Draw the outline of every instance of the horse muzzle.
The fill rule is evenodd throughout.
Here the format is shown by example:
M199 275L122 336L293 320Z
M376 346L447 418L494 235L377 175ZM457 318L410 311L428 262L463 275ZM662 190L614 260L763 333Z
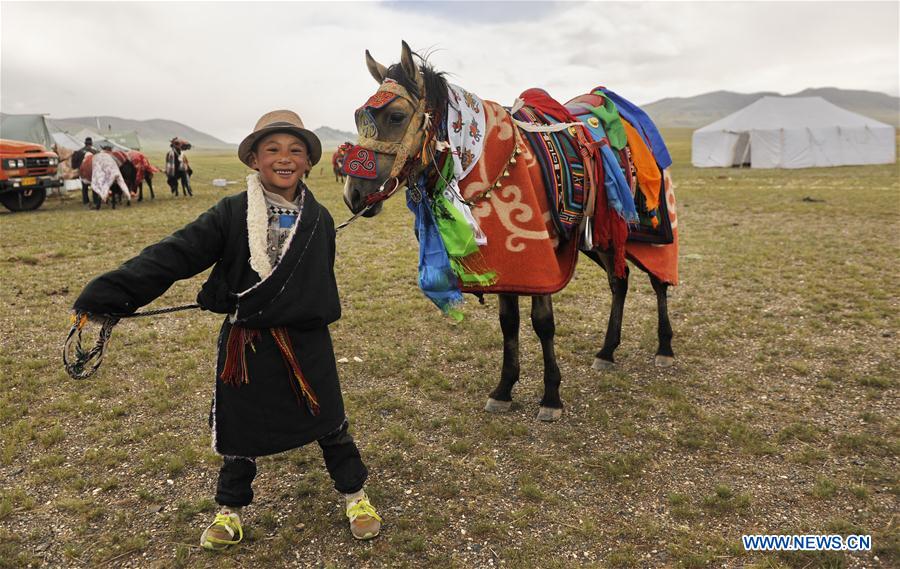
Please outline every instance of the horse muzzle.
M367 204L367 197L377 191L377 187L369 190L359 186L368 185L368 183L362 183L349 177L346 182L343 197L344 203L353 214L357 214L366 208ZM379 213L384 205L380 202L371 205L368 210L363 213L363 217L373 217Z

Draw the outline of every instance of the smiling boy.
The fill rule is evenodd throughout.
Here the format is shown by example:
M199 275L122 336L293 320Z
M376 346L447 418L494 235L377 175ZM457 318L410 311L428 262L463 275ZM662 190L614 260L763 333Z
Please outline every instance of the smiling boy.
M240 160L258 172L247 177L247 191L225 198L190 224L155 245L150 246L116 270L97 277L87 285L75 303L75 312L93 314L130 314L162 294L174 281L191 277L215 265L197 297L201 308L226 315L219 335L215 390L210 416L213 449L223 457L215 500L222 507L200 538L202 547L219 550L242 541L241 508L251 503L253 496L251 484L256 474L256 458L318 442L336 489L343 494L353 537L367 540L379 534L381 521L362 489L368 474L348 429L328 325L340 318L340 306L334 272L335 232L333 219L302 181L304 173L321 158L321 143L294 112L281 110L265 114L238 148Z

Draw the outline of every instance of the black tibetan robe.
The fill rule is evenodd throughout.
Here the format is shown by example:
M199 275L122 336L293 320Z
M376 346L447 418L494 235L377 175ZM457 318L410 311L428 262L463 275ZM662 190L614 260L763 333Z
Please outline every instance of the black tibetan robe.
M150 246L116 270L97 277L88 284L75 302L74 309L95 314L129 314L163 294L175 281L193 276L215 265L197 297L202 309L227 315L219 332L215 392L210 418L214 450L223 455L252 457L272 454L307 444L337 430L345 419L344 409L328 325L340 318L340 306L333 268L335 253L335 229L332 217L308 189L303 210L276 266L271 268L265 249L267 226L265 201L257 178L248 178L248 191L223 199L195 221L156 244ZM261 335L245 353L250 382L232 386L219 380L225 360L227 338L233 325L260 329ZM315 417L297 397L291 384L294 380L268 328L285 326L303 373L318 399L320 411Z

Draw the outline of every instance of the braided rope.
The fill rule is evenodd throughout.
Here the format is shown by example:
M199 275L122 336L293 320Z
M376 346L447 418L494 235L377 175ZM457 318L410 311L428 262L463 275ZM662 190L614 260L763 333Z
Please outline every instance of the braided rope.
M147 311L135 313L128 315L120 315L114 316L119 319L132 318L146 316L150 316L162 314L191 309L200 308L200 304L189 304L187 305L183 305Z
M153 310L126 315L111 315L104 318L96 343L90 350L85 350L82 345L82 332L89 319L86 313L77 312L71 316L72 324L63 348L63 358L64 366L70 377L77 380L86 379L95 373L103 361L113 329L120 319L156 315L191 309L200 308L199 304L190 304Z
M65 368L70 377L77 380L84 379L94 374L102 363L113 328L119 319L114 318L107 318L103 323L96 344L86 352L81 345L82 331L88 320L87 314L80 313L72 316L72 326L63 347L63 360ZM70 361L69 354L70 350L74 350L74 360Z

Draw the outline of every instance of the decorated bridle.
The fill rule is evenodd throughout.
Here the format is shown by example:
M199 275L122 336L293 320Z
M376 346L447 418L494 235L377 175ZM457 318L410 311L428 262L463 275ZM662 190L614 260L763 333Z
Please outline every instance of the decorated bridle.
M425 162L423 148L427 145L431 129L431 116L426 109L424 82L420 74L416 72L415 77L417 89L422 95L414 98L405 87L391 79L384 80L377 91L356 112L356 121L359 134L357 144L347 152L342 170L346 176L370 180L378 178L376 153L393 155L394 159L389 174L379 190L366 197L366 208L353 217L351 221L377 203L386 199L395 193L401 184L401 180L410 173L412 164L419 160ZM378 139L378 128L371 111L383 108L398 98L404 99L415 109L400 142L387 142ZM423 129L427 132L422 147L413 149L413 142L419 131Z

